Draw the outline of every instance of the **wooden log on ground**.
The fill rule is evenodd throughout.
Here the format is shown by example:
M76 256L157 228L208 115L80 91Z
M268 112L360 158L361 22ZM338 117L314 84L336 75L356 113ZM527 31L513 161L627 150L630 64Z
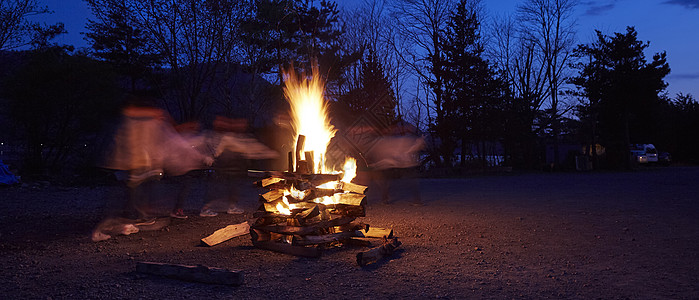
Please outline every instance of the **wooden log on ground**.
M136 271L140 273L166 277L186 281L237 286L243 284L243 273L239 271L231 271L226 269L201 266L182 265L176 264L170 264L151 262L137 262Z
M212 234L200 240L202 243L208 246L213 246L235 237L244 235L249 233L250 225L246 222L238 224L230 225L225 227L221 229L217 230Z
M398 248L401 244L396 237L392 239L387 240L380 246L371 249L363 252L359 252L356 257L356 260L359 266L364 266L368 264L376 262L382 258L387 257L393 254L396 248Z
M393 238L394 233L392 229L385 228L369 227L368 226L368 230L361 230L364 236L364 237L371 238L384 238L389 239Z
M253 241L253 245L258 248L262 249L271 250L277 252L298 256L307 257L320 257L320 251L318 248L314 247L295 246L293 245L279 242L269 241Z

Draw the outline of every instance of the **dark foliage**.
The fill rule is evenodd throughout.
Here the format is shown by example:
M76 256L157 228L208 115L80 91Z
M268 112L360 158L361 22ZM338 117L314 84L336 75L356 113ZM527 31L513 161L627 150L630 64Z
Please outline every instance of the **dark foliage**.
M590 140L594 143L600 143L607 148L607 161L610 167L629 166L628 144L633 143L646 143L657 139L661 133L658 119L663 100L660 95L667 85L662 79L670 72L665 52L654 54L652 62L647 62L644 53L649 44L638 40L636 30L632 27L628 27L625 33L616 33L612 36L606 36L597 30L597 39L593 44L579 46L577 50L578 56L585 58L587 62L578 65L579 75L571 80L588 101L580 106L579 112L583 121L594 122L594 131L590 133Z
M73 55L64 47L51 47L38 49L28 53L14 74L6 79L3 98L8 100L10 116L22 134L25 151L24 164L24 171L28 173L53 173L67 167L66 162L81 164L96 157L83 155L97 152L98 133L116 115L120 91L115 87L116 80L108 66L81 55Z

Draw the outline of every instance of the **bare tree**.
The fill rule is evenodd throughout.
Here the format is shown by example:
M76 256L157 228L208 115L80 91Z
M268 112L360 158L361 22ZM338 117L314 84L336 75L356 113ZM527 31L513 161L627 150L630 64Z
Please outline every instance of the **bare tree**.
M401 63L410 68L417 78L416 82L428 83L430 88L421 101L425 102L427 120L437 136L444 138L447 133L437 127L444 122L445 113L442 98L445 84L440 76L442 54L441 43L442 35L455 3L451 0L397 0L391 4L392 23L395 27L395 38L390 40L394 50L400 59ZM436 162L442 164L441 160Z
M10 50L20 48L31 44L37 36L33 36L34 32L48 29L37 24L29 21L28 17L34 16L42 14L51 13L46 7L40 7L37 0L0 0L0 50ZM61 23L48 28L49 29L61 27L58 33L63 32Z
M520 35L521 31L516 30L516 20L509 16L495 18L492 24L491 30L493 45L490 49L489 53L489 58L496 64L505 80L509 85L515 99L525 102L527 107L534 111L540 110L547 97L548 91L545 86L545 66L538 55L533 41Z
M397 116L402 119L404 115L404 109L412 110L408 105L404 105L403 100L408 91L405 91L409 75L409 70L401 60L394 48L398 45L395 28L391 23L387 0L366 0L355 10L344 14L344 21L346 28L342 43L351 51L363 52L368 50L375 54L382 65L386 76L390 82L397 101ZM361 63L357 63L346 70L346 81L339 91L341 93L346 92L358 86Z
M206 109L218 98L216 88L222 85L227 86L227 77L231 75L230 64L234 62L240 16L240 10L246 3L239 1L216 0L212 1L180 0L87 0L99 22L105 22L104 17L109 15L107 8L116 6L123 7L123 11L128 14L129 23L144 33L149 49L162 57L166 80L158 86L164 96L175 100L175 107L167 107L177 119L184 120L203 118Z
M564 83L568 69L569 59L575 45L575 21L572 15L578 0L527 0L524 4L518 7L518 17L523 29L522 35L527 44L533 45L543 64L545 80L548 91L549 107L547 114L548 122L553 132L554 140L554 164L558 164L558 139L560 128L559 120L561 116L558 97L561 87Z
M166 88L176 92L175 97L178 104L178 115L182 120L200 118L213 99L205 93L211 90L214 79L222 79L225 83L226 78L218 78L226 64L233 62L232 55L236 41L238 14L236 1L205 1L183 0L177 1L152 0L148 1L133 1L138 23L151 35L156 48L163 55L173 81Z

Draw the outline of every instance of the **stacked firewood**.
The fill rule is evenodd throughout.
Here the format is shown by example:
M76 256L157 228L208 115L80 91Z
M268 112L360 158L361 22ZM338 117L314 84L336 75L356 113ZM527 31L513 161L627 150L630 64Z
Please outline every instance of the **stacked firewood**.
M289 153L289 172L267 173L265 178L255 184L270 190L259 197L261 204L254 216L257 220L251 225L250 232L253 244L255 247L301 256L318 257L322 248L342 243L369 244L359 238L371 237L384 238L392 238L392 230L369 228L368 224L357 222L356 218L365 216L366 206L366 186L341 181L343 174L314 174L312 165L313 153L305 152L302 161L299 149L303 148L303 135L298 138L296 154Z
M251 227L252 242L257 247L302 256L316 257L320 255L319 246L325 246L339 242L345 242L353 237L365 237L365 233L369 230L368 225L360 222L355 222L357 218L365 216L366 205L365 186L340 181L341 174L336 175L326 174L302 174L285 172L273 175L258 182L260 186L271 189L267 193L260 195L259 200L261 204L258 210L255 214L256 220ZM332 188L323 188L317 187L329 182L335 182L336 186Z

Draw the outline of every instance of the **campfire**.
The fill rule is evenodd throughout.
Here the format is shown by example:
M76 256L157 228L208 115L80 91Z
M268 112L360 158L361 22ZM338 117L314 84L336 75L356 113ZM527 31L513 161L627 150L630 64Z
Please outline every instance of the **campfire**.
M356 174L356 160L348 156L340 170L332 170L332 164L325 154L328 145L336 132L327 115L327 104L323 98L323 84L315 67L311 78L302 77L298 78L293 71L285 74L285 94L291 108L292 125L296 134L295 150L288 153L288 168L286 172L269 172L266 177L255 184L270 190L259 197L261 204L254 216L257 220L249 227L252 240L255 247L301 256L318 257L322 248L349 243L370 244L368 241L356 238L375 237L384 238L384 246L391 242L395 247L399 244L396 240L388 241L392 236L392 230L369 228L368 224L357 222L357 218L365 216L367 187L351 182ZM357 260L361 264L360 257L364 255L360 253Z

